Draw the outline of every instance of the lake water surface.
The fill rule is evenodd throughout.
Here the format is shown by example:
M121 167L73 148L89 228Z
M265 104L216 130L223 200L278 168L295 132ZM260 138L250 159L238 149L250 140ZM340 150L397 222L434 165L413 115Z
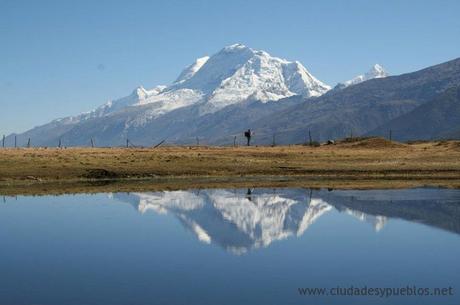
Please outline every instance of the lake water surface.
M201 304L460 304L460 190L428 189L351 191L295 189L215 189L133 193L4 198L0 203L0 304ZM369 289L404 288L409 287L423 294L432 294L436 288L444 289L444 296L333 296L332 292ZM319 296L301 295L305 288L324 288L328 295Z

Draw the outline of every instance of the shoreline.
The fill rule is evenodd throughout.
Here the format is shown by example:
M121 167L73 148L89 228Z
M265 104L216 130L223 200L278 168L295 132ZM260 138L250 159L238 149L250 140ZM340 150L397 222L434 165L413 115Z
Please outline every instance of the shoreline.
M425 187L440 188L460 188L460 178L454 179L407 179L403 180L397 179L373 179L359 178L351 180L347 179L330 179L326 178L290 176L282 177L265 177L259 176L257 177L181 177L157 179L116 179L49 181L26 181L0 184L0 196L39 195L90 194L101 193L169 191L190 189L235 188L295 188L318 189L352 189L357 190L380 189L401 189Z

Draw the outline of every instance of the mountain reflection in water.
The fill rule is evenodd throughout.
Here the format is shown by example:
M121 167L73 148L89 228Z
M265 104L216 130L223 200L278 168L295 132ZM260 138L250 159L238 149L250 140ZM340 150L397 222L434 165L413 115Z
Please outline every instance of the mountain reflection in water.
M152 211L161 214L172 214L202 242L216 244L235 254L242 254L250 250L269 246L273 241L282 240L292 236L300 236L319 218L334 209L354 217L373 226L376 232L382 230L390 218L398 218L439 228L460 234L460 192L455 190L421 189L395 190L332 191L322 190L294 189L237 189L233 190L211 189L206 190L172 191L145 193L118 193L110 195L117 200L130 203L141 213Z

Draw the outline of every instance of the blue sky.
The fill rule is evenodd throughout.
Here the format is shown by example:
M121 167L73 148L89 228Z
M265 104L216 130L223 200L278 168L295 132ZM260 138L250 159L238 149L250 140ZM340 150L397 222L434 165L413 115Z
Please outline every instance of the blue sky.
M291 60L299 60L319 79L332 85L366 71L373 63L380 63L392 74L401 74L460 57L460 1L408 1L363 1L259 1L253 0L211 1L45 1L0 0L0 104L1 108L0 133L20 132L53 119L90 110L109 100L127 95L137 86L142 84L147 88L172 82L184 67L203 55L211 55L225 46L238 42L256 49L263 49L273 55Z

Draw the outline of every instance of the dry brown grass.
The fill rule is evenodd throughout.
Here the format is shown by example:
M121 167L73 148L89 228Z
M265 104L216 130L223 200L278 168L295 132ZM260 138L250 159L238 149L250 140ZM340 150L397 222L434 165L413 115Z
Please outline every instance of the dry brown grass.
M258 147L161 147L154 149L94 148L42 149L37 148L23 149L0 149L0 188L10 185L28 184L42 182L61 182L115 179L120 180L172 178L194 178L199 177L207 179L237 177L241 180L252 178L264 180L264 177L297 177L302 180L331 180L417 181L421 184L431 180L432 184L451 186L459 185L460 175L460 141L414 143L410 145L391 142L381 139L366 139L358 141L318 147L300 146Z

